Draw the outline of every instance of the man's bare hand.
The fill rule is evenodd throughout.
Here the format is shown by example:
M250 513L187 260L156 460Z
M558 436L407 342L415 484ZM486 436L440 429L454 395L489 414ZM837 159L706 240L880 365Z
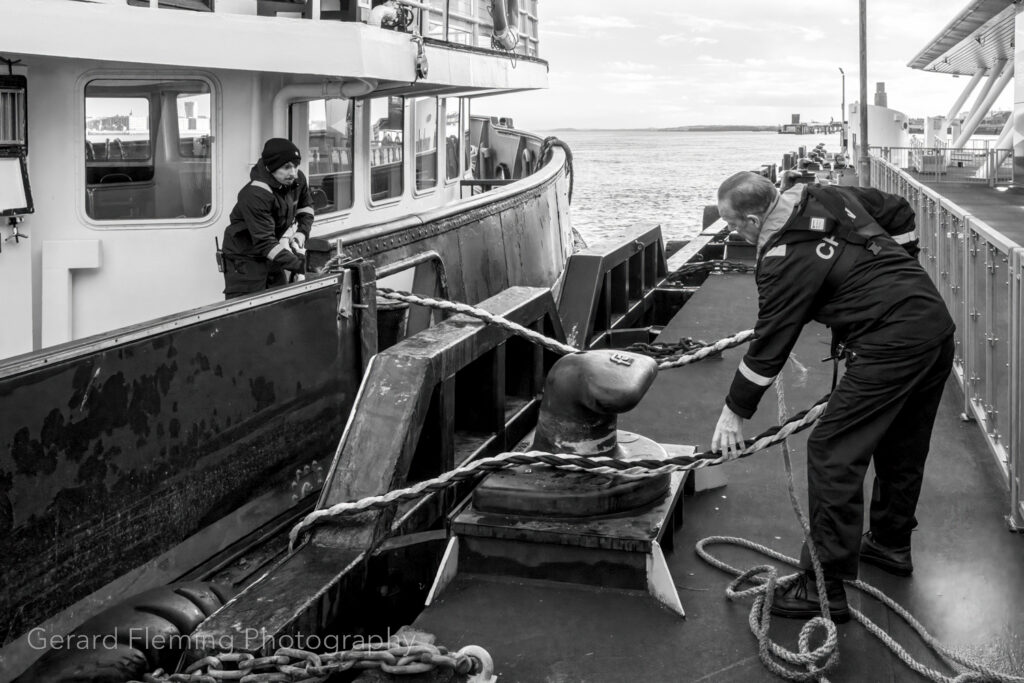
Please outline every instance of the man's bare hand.
M714 453L721 451L726 457L736 457L744 449L744 440L742 429L745 419L736 414L726 405L723 409L715 429L711 444L711 449Z

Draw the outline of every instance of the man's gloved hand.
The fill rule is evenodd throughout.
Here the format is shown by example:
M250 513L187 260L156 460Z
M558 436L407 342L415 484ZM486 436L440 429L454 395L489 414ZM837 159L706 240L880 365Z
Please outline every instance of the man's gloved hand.
M711 449L714 453L721 451L726 457L735 457L745 448L742 427L745 419L736 414L726 405L723 409L715 429L711 444Z
M296 232L289 240L289 245L291 249L301 256L305 254L305 249L306 237L304 233L300 232Z

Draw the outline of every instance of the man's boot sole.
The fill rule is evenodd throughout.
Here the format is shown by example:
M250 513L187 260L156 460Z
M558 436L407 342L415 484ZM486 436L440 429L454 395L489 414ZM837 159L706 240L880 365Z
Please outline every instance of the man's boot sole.
M862 549L860 556L861 561L878 567L891 574L903 577L910 576L913 572L913 565L908 566L900 563L895 563L887 558L872 554Z

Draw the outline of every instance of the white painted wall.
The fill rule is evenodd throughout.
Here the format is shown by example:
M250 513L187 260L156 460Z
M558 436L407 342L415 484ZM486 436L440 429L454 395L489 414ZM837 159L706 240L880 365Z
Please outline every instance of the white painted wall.
M868 119L868 144L872 147L906 147L910 145L909 122L906 114L889 108L872 105L867 105ZM860 118L859 103L855 102L849 106L850 136L850 144L852 152L852 158L855 162L859 159L860 133Z
M27 56L30 67L30 172L36 210L22 225L32 238L17 245L6 243L0 257L0 291L16 293L5 301L5 324L0 327L0 358L162 317L223 300L223 276L216 270L214 238L221 238L239 189L248 182L251 165L258 159L263 140L270 136L270 103L280 88L292 81L281 75L253 76L251 72L229 71L206 72ZM95 222L86 216L84 174L84 86L90 79L154 74L205 75L214 85L214 171L213 210L209 216L189 223L152 221L131 225ZM440 182L436 190L413 197L413 115L406 115L407 171L405 196L384 205L370 205L365 172L356 172L355 203L350 211L316 219L313 235L345 232L443 205L460 196L459 184L444 180L444 159L440 159ZM366 164L366 135L356 135L356 164ZM356 127L367 127L362 107L356 107ZM81 259L74 258L74 244L89 245Z

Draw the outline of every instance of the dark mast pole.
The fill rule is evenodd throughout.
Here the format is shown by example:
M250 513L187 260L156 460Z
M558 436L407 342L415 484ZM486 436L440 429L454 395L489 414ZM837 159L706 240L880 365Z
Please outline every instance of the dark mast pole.
M859 108L860 128L859 159L860 187L870 187L870 173L868 127L867 78L867 41L866 0L859 0L859 35L860 57L860 104Z

